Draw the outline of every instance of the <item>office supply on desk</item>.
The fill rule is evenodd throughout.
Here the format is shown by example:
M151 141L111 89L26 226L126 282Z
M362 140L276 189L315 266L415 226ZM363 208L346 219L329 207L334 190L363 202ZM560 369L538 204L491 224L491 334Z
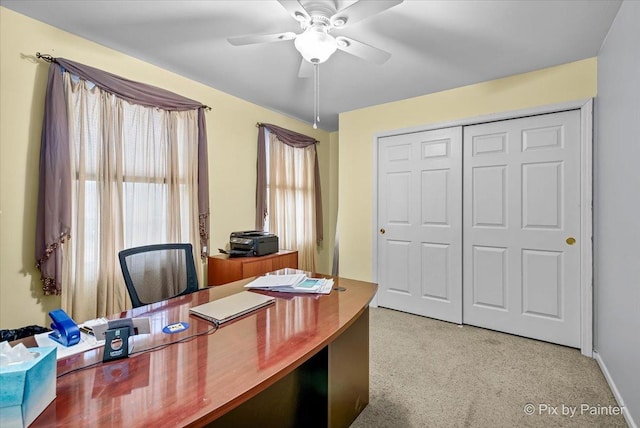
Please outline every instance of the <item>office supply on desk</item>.
M294 286L299 283L303 281L307 278L305 274L301 273L296 274L274 275L264 275L256 278L245 286L247 288L262 288Z
M190 308L190 313L215 323L221 324L236 318L273 303L275 299L274 297L246 291L238 293L200 305Z
M163 333L168 334L173 334L181 332L189 328L189 323L180 321L182 322L173 323L166 326L162 329Z
M290 274L288 275L267 275L257 278L253 281L245 285L245 288L250 288L273 291L291 293L302 293L325 294L330 294L333 287L333 279L329 278L310 278L303 274Z
M81 333L85 333L85 334L93 336L94 334L92 327L86 326L79 326Z
M67 347L77 344L80 340L80 331L76 323L61 309L57 309L49 312L49 316L52 318L51 328L53 331L48 335L51 339Z
M193 293L199 289L194 260L192 245L187 243L167 243L131 248L120 251L118 255L126 286L134 308L168 299L174 297Z
M131 317L122 319L111 320L107 322L108 329L104 332L105 344L103 352L103 362L129 357L129 337L134 335L135 331Z
M148 317L137 317L135 318L129 318L117 320L106 320L103 323L97 322L91 325L93 333L97 340L105 340L105 332L109 329L117 328L125 326L122 322L125 322L127 326L131 325L133 329L130 333L130 335L145 334L150 334L150 325Z
M102 324L106 324L108 322L107 318L102 317L97 319L88 320L81 324L79 324L79 327L82 332L88 335L95 336L94 327ZM99 339L104 339L104 336Z
M289 293L298 293L321 294L330 294L334 283L332 278L308 278L301 282L291 287L280 287L269 289L275 291Z
M133 326L131 322L127 323L123 323L122 327L112 328L108 329L105 333L105 344L103 356L103 362L106 362L123 358L127 358L129 355L129 345L128 341L130 335L133 335Z

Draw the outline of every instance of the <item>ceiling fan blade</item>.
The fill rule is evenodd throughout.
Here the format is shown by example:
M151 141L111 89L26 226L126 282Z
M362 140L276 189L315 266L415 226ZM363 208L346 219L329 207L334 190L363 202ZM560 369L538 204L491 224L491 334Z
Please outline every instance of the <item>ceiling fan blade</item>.
M312 19L309 14L304 7L300 4L298 0L277 0L289 13L294 19L300 22L308 22Z
M314 68L313 64L312 64L303 58L300 65L298 76L300 78L308 78L313 76Z
M291 40L295 39L296 34L292 32L284 32L286 33L281 33L262 35L249 35L233 37L227 38L229 43L236 46L263 43L274 42L278 41Z
M330 18L330 22L337 27L339 27L356 22L374 15L397 5L403 2L403 0L382 0L370 1L360 0L337 12Z
M380 49L347 37L339 36L336 39L338 43L338 49L376 64L382 64L388 60L391 56L390 53Z

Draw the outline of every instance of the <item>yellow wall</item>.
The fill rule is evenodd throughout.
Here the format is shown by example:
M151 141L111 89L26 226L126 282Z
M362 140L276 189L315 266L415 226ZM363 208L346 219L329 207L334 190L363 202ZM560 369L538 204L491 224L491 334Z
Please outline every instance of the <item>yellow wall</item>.
M445 122L484 115L595 97L596 93L596 57L576 62L418 97L343 113L339 117L339 210L338 227L340 235L340 276L369 281L373 280L372 265L372 234L377 225L372 224L373 214L373 176L372 141L374 134L385 131Z
M34 267L34 235L41 124L47 65L33 56L37 51L67 58L161 87L200 101L214 108L207 115L209 150L211 209L211 250L225 246L231 231L253 228L255 180L256 121L270 122L320 139L319 158L322 177L325 240L320 246L318 271L330 273L336 217L340 206L338 222L340 233L340 276L366 280L372 279L372 174L372 138L375 133L592 97L596 96L596 62L595 58L423 96L340 114L340 132L331 134L175 74L0 7L0 328L10 328L34 323L48 325L47 312L60 306L59 298L42 296L38 272ZM236 174L239 166L247 169L240 175Z
M328 144L325 144L322 155L325 159L324 165L320 166L322 174L321 177L321 186L323 205L323 223L324 239L319 246L319 250L318 265L321 266L323 273L331 274L337 218L338 196L338 132L333 132L329 134Z
M230 231L254 229L255 196L256 122L272 123L312 136L320 141L318 148L322 178L325 227L325 240L319 254L319 271L329 273L333 248L333 233L337 195L331 193L337 190L336 179L329 174L336 174L337 144L336 134L314 129L307 124L258 106L144 62L0 7L0 328L13 328L30 324L49 325L48 311L60 307L60 298L42 295L38 272L34 266L34 244L41 123L48 64L34 58L36 51L63 57L170 90L213 107L206 115L209 145L211 228L210 252L214 253L228 242Z

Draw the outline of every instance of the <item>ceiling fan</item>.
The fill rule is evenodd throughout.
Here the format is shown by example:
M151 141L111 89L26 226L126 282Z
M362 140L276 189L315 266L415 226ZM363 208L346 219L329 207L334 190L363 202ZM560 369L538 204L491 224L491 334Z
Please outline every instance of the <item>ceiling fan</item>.
M337 30L386 10L403 2L403 0L360 0L340 10L336 10L335 1L331 0L311 0L304 2L304 7L299 0L277 0L300 25L303 32L298 34L291 32L261 35L248 35L228 38L229 43L236 46L281 41L294 40L295 47L301 54L303 58L299 72L300 77L309 77L313 70L312 66L325 62L337 49L376 64L382 64L390 58L391 54L383 50L345 36L334 36L329 33L333 30Z

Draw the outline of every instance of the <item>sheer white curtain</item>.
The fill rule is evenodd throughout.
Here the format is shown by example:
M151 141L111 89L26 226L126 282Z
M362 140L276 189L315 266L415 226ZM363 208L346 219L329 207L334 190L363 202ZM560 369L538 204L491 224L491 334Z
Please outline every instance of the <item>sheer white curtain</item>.
M196 110L175 112L131 104L90 84L65 72L64 79L68 110L72 181L72 224L71 239L63 247L64 257L62 306L77 322L123 311L130 305L117 255L120 250L141 245L172 242L190 242L197 249L199 240L198 196L198 119ZM199 283L202 284L202 264L196 261Z
M294 148L283 143L272 133L268 133L267 154L267 187L268 215L266 221L266 230L279 236L279 248L298 250L298 264L300 269L314 272L317 258L316 243L315 174L315 144L305 148Z

